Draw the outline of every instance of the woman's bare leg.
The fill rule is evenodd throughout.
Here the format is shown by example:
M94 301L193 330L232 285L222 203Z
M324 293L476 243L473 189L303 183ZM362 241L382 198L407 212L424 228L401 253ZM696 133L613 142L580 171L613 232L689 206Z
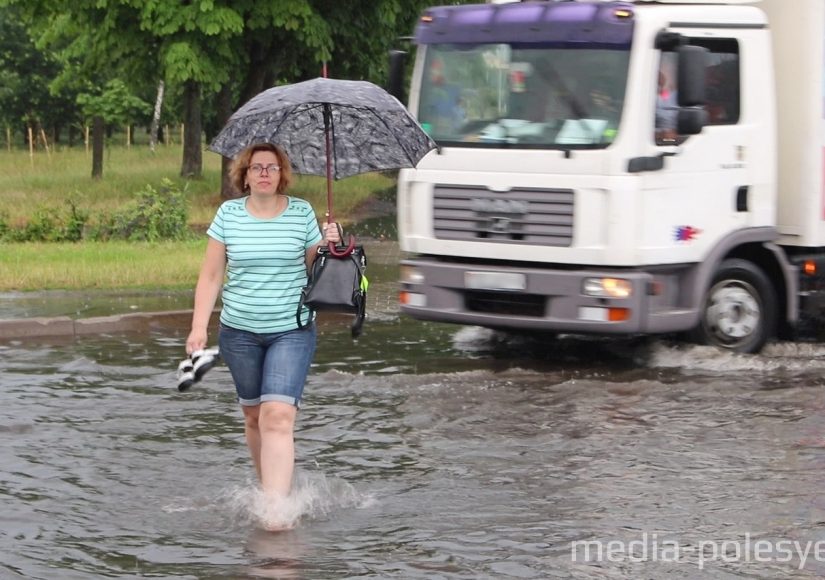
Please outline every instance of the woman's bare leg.
M294 451L294 426L298 408L290 404L274 401L261 403L258 421L258 431L260 438L259 462L260 468L260 479L264 493L287 497L291 489L294 469L295 456Z
M247 444L259 481L261 481L261 437L259 427L260 404L255 406L242 406L245 424L245 436Z

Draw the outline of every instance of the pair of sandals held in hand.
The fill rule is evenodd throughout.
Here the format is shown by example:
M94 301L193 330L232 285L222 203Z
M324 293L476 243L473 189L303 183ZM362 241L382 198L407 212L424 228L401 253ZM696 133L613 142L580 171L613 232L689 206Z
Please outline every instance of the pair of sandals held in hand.
M201 381L204 375L218 363L220 359L219 347L196 350L187 358L180 362L177 373L178 382L177 387L180 392L186 391L195 384Z

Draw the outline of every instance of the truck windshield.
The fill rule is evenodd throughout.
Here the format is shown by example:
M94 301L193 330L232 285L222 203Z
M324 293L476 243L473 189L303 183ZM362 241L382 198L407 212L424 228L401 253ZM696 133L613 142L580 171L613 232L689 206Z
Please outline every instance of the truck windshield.
M607 147L614 139L620 124L629 60L629 50L597 48L576 48L531 44L527 46L514 44L444 45L428 44L417 113L419 122L440 145L474 147L478 146L558 149Z

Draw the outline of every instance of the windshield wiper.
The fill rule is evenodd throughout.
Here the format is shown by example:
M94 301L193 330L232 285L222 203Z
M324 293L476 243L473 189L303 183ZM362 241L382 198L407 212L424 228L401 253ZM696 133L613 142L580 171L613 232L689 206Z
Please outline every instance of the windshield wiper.
M552 64L548 62L544 68L549 74L551 82L556 86L560 87L563 98L576 116L576 120L579 121L590 118L590 112L574 92L571 91L560 74ZM586 123L580 123L585 129L594 143L600 142L601 136Z

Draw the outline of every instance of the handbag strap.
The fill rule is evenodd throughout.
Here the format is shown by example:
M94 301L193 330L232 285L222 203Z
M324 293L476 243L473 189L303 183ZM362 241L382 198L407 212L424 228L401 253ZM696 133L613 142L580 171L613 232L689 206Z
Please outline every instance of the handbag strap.
M297 326L299 330L302 329L309 324L309 322L312 318L312 309L309 309L309 319L307 325L303 323L301 318L302 310L303 309L306 297L306 289L301 290L301 294L296 313Z
M358 338L362 332L362 329L365 318L366 300L366 293L359 291L356 298L357 304L357 310L354 321L351 326L351 335L353 339Z
M359 274L358 280L359 286L356 292L355 301L357 305L357 309L354 320L351 327L351 334L354 339L360 336L365 318L366 314L366 303L368 284L364 271L366 267L366 256L363 252L359 252L358 256L352 255L351 257L356 264Z

